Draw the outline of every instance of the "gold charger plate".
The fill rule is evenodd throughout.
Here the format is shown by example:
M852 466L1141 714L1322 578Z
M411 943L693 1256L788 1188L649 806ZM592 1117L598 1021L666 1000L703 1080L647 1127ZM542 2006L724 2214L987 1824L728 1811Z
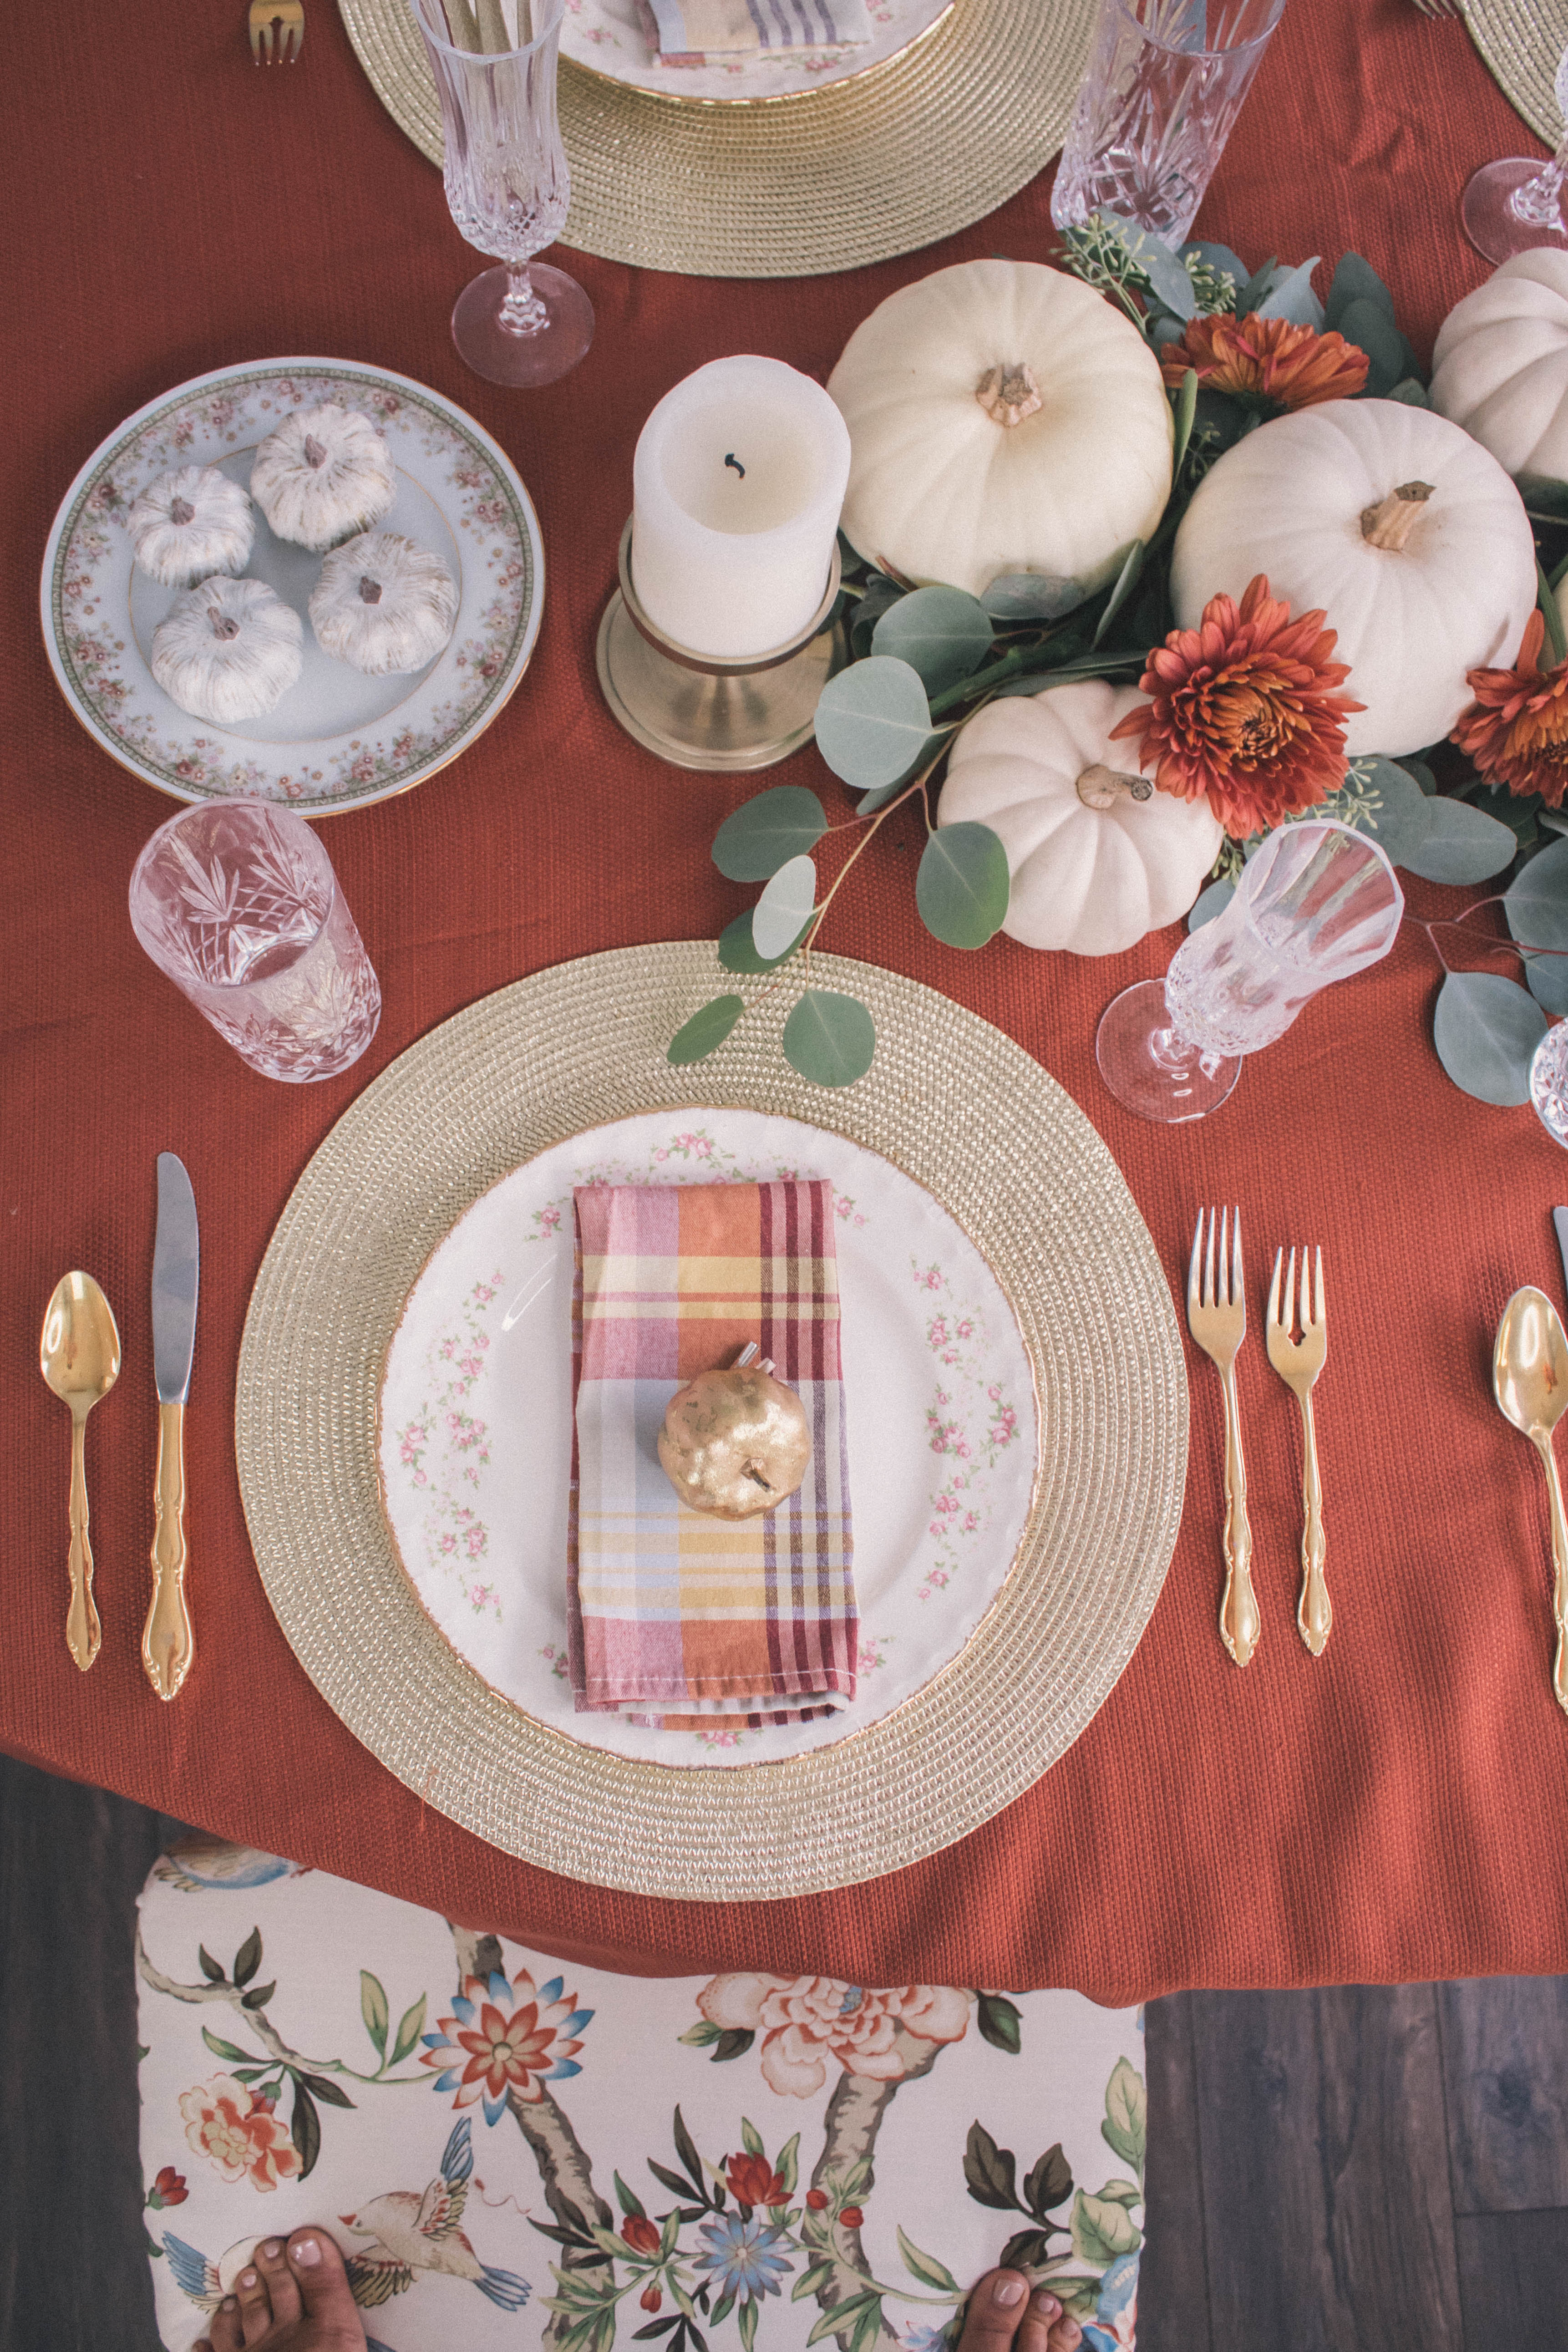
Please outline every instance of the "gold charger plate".
M803 1895L893 1872L964 1836L1024 1791L1083 1731L1129 1660L1159 1594L1178 1528L1188 1446L1185 1370L1171 1294L1152 1243L1110 1152L1066 1092L1002 1032L910 979L836 957L818 957L822 984L849 988L870 1006L880 1041L871 1073L842 1093L810 1086L785 1067L777 1043L785 1008L764 1006L696 1071L670 1068L664 1044L726 980L705 941L616 950L552 968L483 999L413 1045L358 1097L319 1149L285 1208L255 1286L241 1349L236 1409L237 1461L250 1537L268 1597L300 1662L348 1728L422 1799L504 1852L566 1876L665 1899L759 1900ZM386 1351L408 1295L433 1250L482 1192L543 1148L620 1116L702 1105L740 1106L805 1119L876 1150L930 1189L986 1257L1011 1304L1031 1360L1040 1409L1040 1460L1032 1511L1007 1582L960 1654L891 1715L831 1748L780 1761L707 1772L616 1757L555 1732L492 1691L437 1633L397 1561L377 1485L376 1404Z
M563 58L559 72L560 117L572 173L572 203L561 242L614 260L687 274L753 278L805 276L851 268L919 248L973 223L1015 194L1059 150L1086 62L1097 0L961 0L921 39L879 66L818 90L747 106L680 102L615 83ZM432 162L442 160L441 118L430 69L407 0L338 0L344 25L372 85L396 122Z
M1465 0L1463 14L1477 49L1510 103L1549 147L1555 148L1563 134L1563 122L1554 97L1554 73L1568 40L1568 0Z

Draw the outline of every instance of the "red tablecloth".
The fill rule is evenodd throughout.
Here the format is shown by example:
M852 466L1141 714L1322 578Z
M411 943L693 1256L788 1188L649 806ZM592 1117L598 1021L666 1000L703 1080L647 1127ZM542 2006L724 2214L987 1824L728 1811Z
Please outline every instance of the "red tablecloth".
M1558 1284L1547 1217L1568 1168L1528 1109L1488 1110L1447 1083L1429 1043L1437 966L1416 927L1373 974L1328 992L1207 1124L1159 1131L1121 1112L1099 1084L1090 1051L1098 1011L1129 980L1163 970L1177 932L1104 963L1033 955L1003 940L972 958L927 939L910 908L910 841L883 836L836 907L830 945L910 971L1002 1024L1068 1087L1113 1150L1174 1276L1200 1200L1240 1200L1258 1271L1276 1240L1322 1240L1334 1346L1320 1398L1335 1633L1317 1664L1295 1636L1300 1424L1255 1336L1240 1363L1265 1640L1243 1675L1215 1637L1221 1439L1217 1381L1195 1355L1186 1517L1164 1593L1134 1659L1088 1733L1031 1791L963 1844L890 1878L817 1900L710 1907L637 1901L514 1864L423 1805L353 1741L298 1667L267 1605L247 1544L231 1441L236 1358L247 1297L274 1223L312 1149L372 1075L436 1021L498 985L570 955L656 938L712 936L743 901L707 856L715 819L756 787L664 769L617 732L598 698L592 659L643 417L670 383L715 355L758 350L825 373L851 329L893 287L968 255L1048 255L1047 175L964 236L889 265L826 279L742 284L657 275L569 256L596 305L598 337L586 364L545 393L507 395L468 374L447 340L449 304L476 263L448 220L437 176L384 115L327 0L312 0L300 65L255 71L237 0L126 15L95 5L17 11L8 23L12 352L4 430L5 920L0 963L0 1745L39 1764L568 1955L647 1973L748 1964L885 1981L1076 1986L1118 2002L1172 1988L1568 1970L1567 1727L1549 1691L1548 1534L1538 1467L1489 1399L1489 1334L1517 1283ZM37 628L37 567L55 504L96 441L144 400L212 365L289 352L355 356L408 372L470 407L512 454L541 509L551 583L538 656L513 704L461 763L410 795L331 821L328 844L385 991L380 1035L347 1078L294 1089L252 1076L140 954L125 915L131 864L169 804L112 764L70 719L47 671ZM1295 0L1266 61L1198 226L1257 259L1361 248L1399 289L1405 327L1425 349L1447 305L1485 274L1458 233L1458 194L1476 163L1534 146L1452 21L1426 19L1404 0ZM185 1158L203 1216L203 1298L187 1439L198 1663L178 1703L160 1705L139 1669L155 1431L147 1316L155 1151ZM126 1371L89 1436L104 1652L83 1678L63 1643L67 1420L35 1370L41 1309L61 1271L96 1271L120 1315ZM1413 884L1415 911L1451 911L1457 897ZM831 787L814 752L776 773Z

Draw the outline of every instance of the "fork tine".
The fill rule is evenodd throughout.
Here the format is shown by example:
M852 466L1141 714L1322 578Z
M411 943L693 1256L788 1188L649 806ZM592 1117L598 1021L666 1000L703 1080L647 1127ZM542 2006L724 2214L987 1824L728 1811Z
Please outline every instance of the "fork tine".
M302 47L303 33L304 27L302 18L296 18L289 28L290 45L289 50L289 61L293 62L297 60Z
M1314 1328L1325 1327L1324 1292L1321 1245L1316 1252L1315 1284L1315 1300L1313 1320ZM1305 1289L1305 1259L1303 1255L1303 1292Z
M1219 1213L1212 1206L1208 1213L1208 1234L1203 1305L1211 1308L1216 1301L1215 1264L1216 1234L1219 1230ZM1223 1247L1221 1253L1221 1268L1223 1273Z
M1204 1232L1204 1210L1198 1210L1189 1268L1187 1300L1189 1315L1201 1307L1202 1249Z
M260 27L253 17L248 24L249 40L254 60L258 66L261 62Z
M1278 1326L1280 1319L1280 1298L1281 1271L1284 1253L1281 1247L1277 1252L1270 1289L1268 1309L1268 1321L1270 1326Z
M1293 1245L1290 1250L1285 1289L1285 1328L1287 1337L1295 1344L1297 1291L1296 1286L1296 1250ZM1303 1276L1300 1297L1303 1311L1306 1305L1305 1261L1303 1256Z
M263 46L265 60L268 68L273 61L274 56L275 29L272 19L268 17L266 21L263 29Z
M1234 1306L1243 1301L1245 1297L1239 1205L1232 1210L1233 1226L1233 1262L1227 1303Z

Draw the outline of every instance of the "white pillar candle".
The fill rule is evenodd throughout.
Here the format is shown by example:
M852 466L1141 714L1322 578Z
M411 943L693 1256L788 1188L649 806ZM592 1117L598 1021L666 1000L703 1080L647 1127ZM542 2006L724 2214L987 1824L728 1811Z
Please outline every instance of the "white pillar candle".
M797 636L822 603L847 480L850 449L847 427L826 390L781 362L759 356L736 356L710 362L672 389L654 409L638 438L634 465L633 583L645 612L664 634L692 653L728 658L769 653Z

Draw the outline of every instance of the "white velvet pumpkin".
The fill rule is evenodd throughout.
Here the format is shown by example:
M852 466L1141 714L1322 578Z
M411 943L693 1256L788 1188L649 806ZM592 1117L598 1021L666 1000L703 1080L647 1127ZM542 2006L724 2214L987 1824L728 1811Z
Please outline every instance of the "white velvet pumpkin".
M1431 394L1436 409L1474 436L1512 476L1530 475L1568 481L1568 249L1544 247L1527 250L1504 262L1486 283L1460 300L1444 321L1436 341Z
M1125 786L1151 782L1137 775L1135 743L1110 741L1110 729L1146 699L1134 689L1093 679L991 703L964 728L955 742L939 806L939 824L980 821L996 832L1006 851L1013 887L1004 930L1027 947L1102 956L1120 952L1188 911L1218 853L1223 829L1205 801L1190 803L1157 789L1138 801Z
M1252 577L1266 573L1273 596L1289 601L1293 614L1321 607L1338 639L1335 657L1352 665L1345 689L1366 707L1347 722L1347 751L1400 756L1443 740L1471 700L1468 670L1511 661L1538 592L1532 533L1517 490L1497 460L1447 419L1402 403L1359 399L1322 404L1263 425L1222 456L1201 484L1175 536L1171 596L1179 625L1194 628L1209 598L1223 593L1239 601ZM1399 499L1404 488L1430 495ZM1377 543L1404 534L1401 546Z
M1173 424L1158 362L1133 326L1080 281L1037 263L978 260L946 268L892 294L853 333L827 384L849 427L852 457L842 529L863 556L885 561L919 584L947 583L980 594L998 575L1030 571L1081 581L1090 591L1106 583L1131 541L1151 536L1169 498Z

